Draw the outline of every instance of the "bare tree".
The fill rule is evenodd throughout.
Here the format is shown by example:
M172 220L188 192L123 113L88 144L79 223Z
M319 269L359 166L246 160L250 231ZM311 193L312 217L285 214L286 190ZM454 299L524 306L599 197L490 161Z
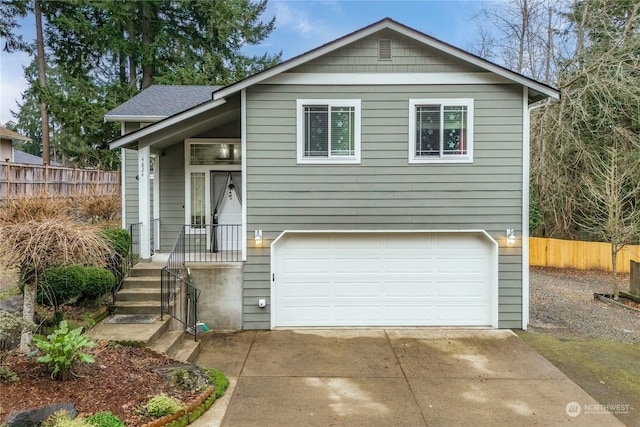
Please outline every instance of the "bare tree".
M625 139L612 136L616 140L612 146L588 156L583 176L583 185L579 187L583 193L581 198L583 202L580 208L579 225L600 240L609 242L611 247L611 256L614 300L618 300L619 290L617 278L617 254L627 245L637 242L640 231L640 210L636 206L640 196L640 157L637 153L640 145L631 150L622 148Z

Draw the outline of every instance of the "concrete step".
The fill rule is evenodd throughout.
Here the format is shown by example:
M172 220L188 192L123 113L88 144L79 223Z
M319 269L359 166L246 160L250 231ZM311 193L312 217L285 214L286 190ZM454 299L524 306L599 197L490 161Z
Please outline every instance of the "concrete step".
M197 357L201 349L201 345L200 341L195 341L192 335L186 333L181 329L164 332L166 333L149 347L155 351L160 352L181 362L193 362Z
M184 338L184 331L180 330L173 330L165 332L156 342L154 342L151 346L152 349L158 352L171 356L176 353L176 352L181 345Z
M161 285L161 281L159 277L126 277L123 282L123 289L128 288L145 288L156 289L160 290Z
M116 300L116 302L113 306L116 314L160 314L160 298L156 301L124 301Z
M147 267L141 268L136 266L130 269L129 269L128 273L129 277L155 277L160 278L161 272L162 267L155 266L152 268Z
M128 288L128 287L120 290L117 294L116 303L122 302L139 301L137 302L152 301L160 301L161 295L160 287L156 288Z
M155 342L168 331L172 319L166 315L163 320L157 320L153 323L132 324L112 323L107 323L103 321L99 323L87 331L88 335L95 339L103 339L115 341L136 341L145 343L148 346Z

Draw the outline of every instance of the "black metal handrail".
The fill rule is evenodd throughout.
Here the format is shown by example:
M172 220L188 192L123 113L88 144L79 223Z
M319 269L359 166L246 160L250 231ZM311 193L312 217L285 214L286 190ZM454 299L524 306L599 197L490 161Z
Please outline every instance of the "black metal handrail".
M185 228L183 227L173 246L166 264L161 271L161 321L164 314L168 314L184 325L187 331L193 334L196 341L199 326L198 321L197 304L201 291L194 286L189 270L186 279L184 275L185 267Z
M236 262L241 261L242 255L242 242L244 238L242 231L242 225L236 224L201 224L197 225L188 225L183 227L183 231L185 238L185 242L184 249L186 262Z
M128 264L129 268L130 268L137 264L140 258L141 240L141 234L140 229L143 223L140 222L129 225L129 233L131 237L129 254L128 257Z

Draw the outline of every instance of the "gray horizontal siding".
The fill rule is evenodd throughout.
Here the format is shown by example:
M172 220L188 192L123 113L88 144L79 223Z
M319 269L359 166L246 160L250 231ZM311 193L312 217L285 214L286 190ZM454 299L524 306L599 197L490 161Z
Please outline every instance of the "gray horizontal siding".
M125 174L123 182L124 189L125 215L125 223L127 226L139 222L139 199L138 180L134 178L137 176L137 162L138 156L137 151L125 149L124 152L124 157L122 160L125 170Z
M522 91L518 86L496 85L452 86L383 86L372 88L353 86L330 87L265 85L248 89L247 100L247 188L248 230L263 229L266 245L286 229L391 230L422 229L485 229L498 241L504 242L505 228L514 228L521 237L522 209ZM296 165L296 98L359 98L362 104L361 165ZM443 98L448 97L474 98L474 164L408 164L408 99L413 98ZM521 327L521 248L500 248L499 264L499 327ZM270 291L268 249L250 250L245 269L245 328L263 328L269 325L269 308L260 311L254 304L257 297L268 298Z
M161 246L160 251L165 253L170 251L181 228L184 224L185 183L184 154L184 143L179 143L167 148L163 150L164 155L159 153L158 157L160 164L160 211L161 223L160 227L161 239Z

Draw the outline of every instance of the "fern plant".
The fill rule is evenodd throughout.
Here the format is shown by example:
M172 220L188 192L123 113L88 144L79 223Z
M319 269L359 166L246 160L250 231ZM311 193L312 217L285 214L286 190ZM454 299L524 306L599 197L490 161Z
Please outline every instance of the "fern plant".
M87 363L93 363L95 360L92 355L80 351L84 348L91 348L95 346L95 342L91 341L87 336L81 335L82 327L80 327L70 330L66 320L63 320L52 334L48 335L46 340L34 337L33 341L35 342L37 348L42 351L43 355L38 358L37 362L47 365L51 373L52 378L63 381L68 380L72 364L77 361Z

